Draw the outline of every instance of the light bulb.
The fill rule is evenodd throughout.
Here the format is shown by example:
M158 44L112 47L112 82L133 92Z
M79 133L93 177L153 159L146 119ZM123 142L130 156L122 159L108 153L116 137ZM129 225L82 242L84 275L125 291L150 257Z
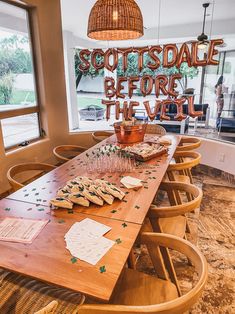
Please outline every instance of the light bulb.
M118 11L113 11L113 20L116 21L118 20Z
M207 49L208 45L208 43L206 42L202 42L198 44L198 49L205 50Z

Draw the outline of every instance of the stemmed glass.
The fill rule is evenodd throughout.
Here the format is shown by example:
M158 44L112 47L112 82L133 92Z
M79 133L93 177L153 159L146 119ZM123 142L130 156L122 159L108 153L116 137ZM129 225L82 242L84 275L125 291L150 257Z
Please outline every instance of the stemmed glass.
M125 152L121 152L120 148L114 145L110 144L99 148L97 150L93 151L91 157L87 152L87 161L86 168L88 173L92 172L105 173L110 172L108 173L119 172L130 172L134 170L135 166L135 161L133 157L129 153Z

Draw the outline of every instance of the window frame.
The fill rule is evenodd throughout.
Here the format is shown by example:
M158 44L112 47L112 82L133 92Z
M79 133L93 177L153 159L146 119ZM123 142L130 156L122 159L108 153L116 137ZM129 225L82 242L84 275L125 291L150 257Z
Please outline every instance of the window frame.
M41 111L40 98L40 94L38 78L37 62L35 44L34 32L33 17L32 10L34 7L20 1L16 0L11 1L7 0L0 0L1 1L13 6L18 7L25 10L26 12L28 28L29 43L30 45L30 51L32 59L33 77L34 81L35 91L36 106L29 107L10 110L0 111L0 121L4 119L36 113L38 121L39 137L30 140L29 145L44 138L44 131L42 127ZM13 149L20 148L20 143L6 148L4 144L4 149L6 152ZM1 123L0 124L0 128L2 128Z

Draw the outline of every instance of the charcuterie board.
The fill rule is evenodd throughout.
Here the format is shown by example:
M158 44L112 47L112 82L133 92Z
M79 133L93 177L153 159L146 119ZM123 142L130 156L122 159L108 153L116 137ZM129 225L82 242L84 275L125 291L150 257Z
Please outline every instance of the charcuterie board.
M122 152L131 154L136 160L144 162L157 157L166 153L167 153L168 149L167 147L158 143L150 142L143 142L130 146L126 146L126 147L122 149Z

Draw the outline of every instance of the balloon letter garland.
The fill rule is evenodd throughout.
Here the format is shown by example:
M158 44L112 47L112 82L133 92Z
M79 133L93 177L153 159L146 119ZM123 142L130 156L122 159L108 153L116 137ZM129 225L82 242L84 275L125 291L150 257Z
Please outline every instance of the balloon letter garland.
M116 81L113 77L105 77L104 82L104 87L105 95L108 100L102 100L102 104L106 105L106 119L110 119L111 107L115 106L115 117L118 121L121 113L124 120L131 120L135 112L134 107L139 106L139 102L126 100L126 94L131 99L134 91L138 89L143 97L147 96L154 93L156 97L155 106L151 110L149 101L143 102L148 117L152 122L158 115L161 120L168 120L171 118L166 114L169 106L174 105L177 109L174 119L181 121L187 117L183 112L183 105L187 103L188 109L188 115L194 118L203 115L203 111L195 111L194 106L194 95L184 95L178 98L179 92L175 90L177 86L177 81L180 81L182 77L179 72L170 76L160 74L155 77L147 74L140 76L126 76L118 77ZM184 43L180 46L175 44L158 45L134 48L110 48L106 50L98 49L91 51L88 49L84 49L79 52L79 57L81 62L78 69L85 74L92 65L97 70L106 69L112 73L116 70L120 61L124 75L128 68L128 58L129 54L137 54L138 58L138 69L140 73L145 68L152 70L157 70L161 64L160 54L162 54L162 66L165 68L175 67L180 69L182 63L186 62L189 67L196 67L210 65L218 65L219 61L215 57L218 53L216 47L223 44L223 39L214 39L209 42L208 52L203 54L199 59L198 53L198 49L199 42L193 42L190 47L189 43ZM158 98L160 94L166 96L166 99L160 100ZM144 55L148 55L148 62L144 64ZM122 105L118 99L123 99ZM127 93L123 92L127 88Z

